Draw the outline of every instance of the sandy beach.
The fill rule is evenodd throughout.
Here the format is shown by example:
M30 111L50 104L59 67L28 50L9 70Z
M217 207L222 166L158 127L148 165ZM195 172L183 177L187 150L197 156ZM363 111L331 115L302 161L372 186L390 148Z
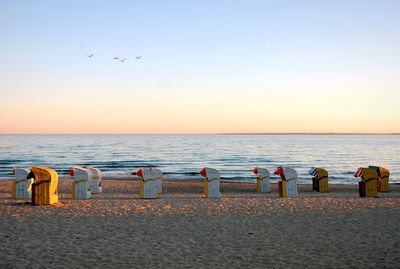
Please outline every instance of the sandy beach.
M391 192L379 194L381 198L359 198L357 185L330 185L330 193L312 193L310 185L299 185L299 198L278 198L277 185L272 185L273 193L261 194L255 192L255 185L250 183L221 183L222 198L218 200L202 198L202 181L164 181L164 192L157 200L139 200L138 195L139 181L117 180L102 180L103 192L86 201L70 200L70 180L63 180L59 182L60 204L52 206L32 206L22 201L11 200L11 181L0 181L0 268L235 268L398 268L400 261L400 185L391 185Z

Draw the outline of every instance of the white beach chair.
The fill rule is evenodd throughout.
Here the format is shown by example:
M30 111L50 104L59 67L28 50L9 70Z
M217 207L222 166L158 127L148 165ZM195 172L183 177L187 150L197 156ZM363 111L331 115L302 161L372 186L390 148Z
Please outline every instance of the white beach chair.
M255 175L257 175L257 192L263 193L266 192L271 192L270 183L270 174L268 170L269 169L264 168L256 167L252 170Z
M82 200L91 198L91 194L90 190L92 174L91 174L90 170L86 169L86 168L74 166L75 167L71 167L70 173L71 174L69 175L74 177L74 181L72 183L71 189L71 193L72 199Z
M280 197L298 197L297 182L297 177L298 179L297 173L294 168L286 167L278 167L274 173L274 174L279 175L280 175L282 180L278 182L279 188L279 193Z
M141 178L140 185L139 197L143 199L153 199L157 198L156 185L156 174L153 169L147 168L141 168L137 170L137 175Z
M220 198L221 194L220 193L220 175L218 171L218 170L211 168L204 167L200 172L200 173L204 178L204 192L205 198Z
M93 193L101 193L103 190L102 186L101 188L102 173L100 169L92 167L88 166L90 167L86 167L91 173L92 177L90 187L90 192Z
M157 169L153 169L155 168L151 169L154 171L155 175L155 183L156 193L160 194L161 192L162 194L162 186L163 172L161 170Z
M31 186L34 181L33 177L28 179L28 174L30 173L30 169L25 169L21 168L13 167L13 172L16 178L15 182L13 183L12 190L12 197L16 199L31 199Z

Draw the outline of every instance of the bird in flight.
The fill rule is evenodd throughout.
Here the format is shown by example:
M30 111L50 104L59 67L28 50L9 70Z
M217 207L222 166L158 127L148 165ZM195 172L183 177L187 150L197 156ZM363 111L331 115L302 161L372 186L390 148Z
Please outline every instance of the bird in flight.
M136 59L139 60L140 60L142 56L136 56Z
M93 54L89 54L91 55L87 55L87 57L91 58L95 55Z
M123 62L128 58L124 58L119 61Z
M115 57L112 59L116 60L119 60L119 57Z

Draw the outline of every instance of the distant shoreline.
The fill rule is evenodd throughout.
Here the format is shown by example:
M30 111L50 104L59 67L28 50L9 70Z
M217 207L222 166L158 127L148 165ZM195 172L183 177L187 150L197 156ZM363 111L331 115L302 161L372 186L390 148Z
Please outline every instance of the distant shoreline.
M300 133L219 133L216 135L400 135L400 133L333 133L335 132L329 133L304 133L298 132Z
M62 133L58 134L44 133L34 133L30 134L28 133L24 134L4 133L0 134L0 136L21 135L21 136L26 135L33 135L31 136L39 135L37 136L44 135L72 135L70 136L77 135L163 135L167 136L172 135L400 135L400 133L338 133L334 132L320 133L305 133L301 132L287 133L276 133L273 132L269 133L181 133L161 134L153 133L155 134L145 133L114 133L116 134L110 133Z

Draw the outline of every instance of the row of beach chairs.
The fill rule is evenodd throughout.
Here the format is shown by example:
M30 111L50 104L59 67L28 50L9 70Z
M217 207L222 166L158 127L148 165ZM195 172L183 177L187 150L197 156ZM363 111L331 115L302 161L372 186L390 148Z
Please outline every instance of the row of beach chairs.
M16 178L12 185L12 197L16 199L31 199L31 205L46 205L53 204L58 202L58 175L56 171L51 168L36 166L28 169L14 167L13 172ZM103 190L101 186L102 174L99 168L73 166L70 170L69 175L74 178L71 187L71 198L78 200L90 199L93 194L101 193ZM378 197L378 192L389 192L389 172L385 167L370 166L367 168L358 168L353 177L362 179L359 183L359 193L360 197ZM152 199L157 198L158 194L162 193L163 171L153 168L140 168L135 172L140 179L140 183L139 198ZM278 183L279 197L298 197L297 180L298 176L296 170L290 167L278 166L273 174L279 175L281 179ZM200 174L204 179L204 198L220 198L220 182L221 178L218 170L206 167L200 170ZM329 192L328 176L328 171L322 168L316 167L312 167L308 173L312 176L313 186L313 190L320 192ZM266 193L271 192L270 181L270 174L268 168L256 167L251 171L257 176L256 191L262 193Z
M12 197L16 199L31 199L33 205L48 204L52 204L58 202L58 195L57 191L58 183L58 173L53 169L45 167L20 168L14 167L13 172L16 178L12 185ZM92 193L101 193L102 189L101 185L102 173L99 168L89 167L77 167L75 166L70 169L69 175L75 178L71 186L71 195L72 199L87 199L91 198Z

